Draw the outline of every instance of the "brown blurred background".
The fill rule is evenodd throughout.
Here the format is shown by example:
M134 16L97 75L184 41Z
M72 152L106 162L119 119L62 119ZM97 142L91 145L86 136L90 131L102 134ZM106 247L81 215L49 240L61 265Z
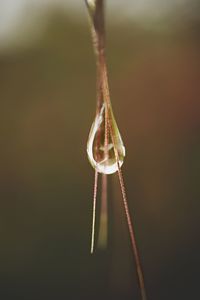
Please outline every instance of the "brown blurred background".
M0 1L0 98L1 142L0 155L1 159L0 178L1 191L0 212L0 295L1 300L88 299L140 299L135 272L135 267L126 226L117 176L109 176L109 236L107 250L97 250L94 256L90 255L90 240L93 182L94 173L88 162L86 152L87 137L95 113L95 65L85 7L82 1L70 6L70 1L31 1ZM127 155L123 167L131 214L134 218L138 243L141 254L149 299L155 300L200 299L199 282L199 262L200 244L199 240L200 208L200 47L199 39L200 31L199 3L195 1L169 1L168 5L163 1L145 1L132 3L126 0L122 3L118 1L108 1L107 34L107 56L113 107L127 151Z

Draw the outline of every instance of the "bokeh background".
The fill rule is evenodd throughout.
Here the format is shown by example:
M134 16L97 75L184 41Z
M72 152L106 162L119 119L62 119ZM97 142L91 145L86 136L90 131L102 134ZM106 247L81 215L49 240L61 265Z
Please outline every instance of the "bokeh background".
M117 176L109 176L109 226L108 247L104 250L97 249L94 255L90 256L90 241L93 179L94 173L88 162L86 152L87 136L95 113L95 66L86 11L83 1L17 0L0 0L0 100L1 140L0 155L1 159L0 178L1 191L0 214L0 298L4 300L85 299L140 299L121 198ZM159 300L200 299L199 280L199 260L200 246L199 237L200 215L200 98L200 2L194 0L174 1L155 0L149 1L121 1L107 0L107 56L112 100L115 114L128 153L123 168L130 208L134 221L145 277L149 299Z

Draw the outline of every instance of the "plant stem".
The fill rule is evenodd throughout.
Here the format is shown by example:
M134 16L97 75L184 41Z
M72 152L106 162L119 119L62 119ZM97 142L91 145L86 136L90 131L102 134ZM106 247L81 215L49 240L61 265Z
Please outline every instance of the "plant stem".
M102 54L101 60L102 58L101 65L102 87L104 99L106 106L105 106L107 113L107 121L108 123L112 141L114 146L115 156L117 161L118 167L118 173L119 179L122 195L127 222L133 253L135 260L137 271L138 280L140 288L141 294L141 299L143 300L147 300L146 295L144 282L144 278L140 260L139 253L136 241L134 229L131 220L126 193L122 172L121 168L119 164L119 157L116 145L115 135L114 134L114 130L112 126L111 117L112 119L111 110L111 104L110 97L108 80L106 63L105 56Z
M136 241L134 229L131 219L129 209L127 200L126 191L124 183L123 176L121 169L118 162L118 175L121 189L124 206L125 212L126 215L128 228L130 236L132 248L135 260L137 271L138 280L140 288L141 296L142 300L146 300L147 299L146 294L144 281L144 277L141 264L139 253Z
M85 0L86 6L87 6L90 17L91 30L93 43L94 52L96 57L97 74L96 75L96 115L98 115L101 109L103 102L104 102L103 97L102 85L101 66L101 52L103 48L104 50L105 44L104 17L104 12L103 14L104 6L104 1L100 0L94 1L95 8L90 5L89 1ZM107 243L107 176L105 173L102 177L101 205L100 220L100 226L98 244L100 246L105 246L105 243ZM91 253L93 253L94 249L95 222L96 216L97 179L98 175L96 171L95 172L94 188L93 207L92 235L91 242ZM105 145L105 149L107 149L108 139L108 127L106 122ZM100 143L100 131L99 133L99 145ZM107 155L105 152L105 156Z
M92 27L93 39L93 43L95 51L97 58L97 83L98 87L97 98L97 112L101 106L103 100L105 104L105 124L107 128L106 137L110 133L111 137L114 147L115 156L117 161L118 167L118 173L124 206L127 222L130 237L131 241L132 249L135 260L137 272L137 275L141 293L141 300L147 300L146 295L144 282L144 278L142 270L140 258L135 236L134 228L131 219L129 210L124 182L121 168L120 168L118 151L117 150L116 143L113 126L111 121L112 115L110 96L108 78L107 71L107 67L105 55L105 39L104 16L104 0L99 0L93 1L94 5L92 10L87 0L85 0L90 14ZM105 137L105 142L109 138Z
M93 208L92 221L92 225L91 242L91 251L90 249L91 255L94 251L94 243L95 231L96 215L96 201L97 195L98 179L98 173L99 172L95 171L94 187L93 202Z

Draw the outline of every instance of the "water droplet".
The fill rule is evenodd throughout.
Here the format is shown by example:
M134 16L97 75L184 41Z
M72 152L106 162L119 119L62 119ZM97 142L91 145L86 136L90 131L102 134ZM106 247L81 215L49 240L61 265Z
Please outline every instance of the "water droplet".
M110 110L110 119L111 125L113 129L113 139L112 139L110 130L108 128L107 143L105 138L106 130L105 106L104 103L100 110L99 114L97 114L91 128L88 140L87 147L87 151L89 160L91 164L99 173L108 174L112 174L118 171L118 167L117 160L114 149L113 140L114 138L115 147L118 154L119 164L120 168L122 166L125 155L125 148L122 139L112 112Z

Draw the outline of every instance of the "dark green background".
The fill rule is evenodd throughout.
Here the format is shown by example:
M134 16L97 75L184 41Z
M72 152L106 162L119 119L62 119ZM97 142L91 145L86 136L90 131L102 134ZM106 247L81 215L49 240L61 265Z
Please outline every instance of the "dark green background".
M117 176L109 176L109 237L107 250L90 255L90 241L93 181L94 173L87 160L86 151L87 138L95 110L95 65L87 20L74 20L65 15L55 13L49 19L49 25L40 40L32 46L2 53L0 57L0 128L1 144L0 153L1 161L0 174L1 190L0 215L0 299L5 300L18 299L22 300L67 299L139 299L135 268L126 226ZM133 23L108 24L107 43L107 56L112 99L114 110L127 152L123 168L131 214L134 218L136 233L142 261L149 300L200 299L199 282L199 252L200 166L200 48L199 39L200 27L198 22L184 22L180 21L176 24L171 23L169 27L157 25L154 30L141 28Z

